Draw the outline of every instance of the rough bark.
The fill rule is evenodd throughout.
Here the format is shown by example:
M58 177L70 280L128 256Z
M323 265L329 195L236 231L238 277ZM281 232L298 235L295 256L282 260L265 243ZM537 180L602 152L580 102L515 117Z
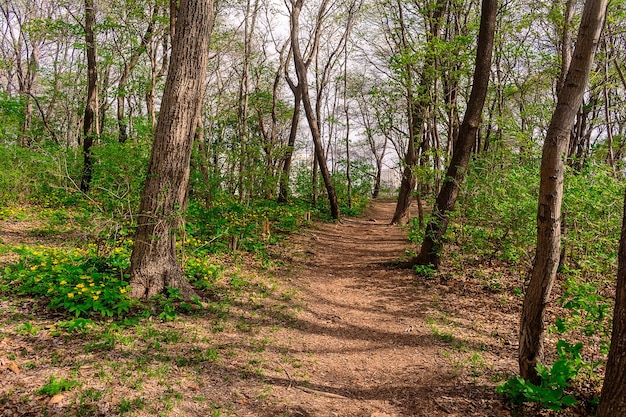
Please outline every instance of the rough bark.
M170 64L157 125L148 173L142 196L130 268L132 296L138 298L149 298L160 293L167 287L179 288L183 296L188 298L194 293L190 285L185 281L182 269L177 260L175 246L177 229L182 225L182 212L185 208L189 174L190 159L194 134L199 118L207 68L209 40L214 16L213 1L197 0L182 0L177 15Z
M483 0L476 58L476 62L472 88L465 115L459 131L459 135L453 153L442 187L437 197L430 222L427 226L424 239L419 254L408 263L412 266L417 264L438 266L440 262L440 253L442 246L442 238L446 231L449 220L449 214L454 208L460 189L460 185L463 181L480 124L489 81L491 65L498 4L498 0Z
M567 155L571 130L582 101L606 13L607 0L588 1L585 4L577 40L569 70L558 97L557 105L552 117L544 143L540 171L540 185L537 218L537 247L530 282L525 295L520 327L519 356L520 375L534 383L539 383L535 365L543 359L544 349L544 313L556 275L560 257L561 209L563 194L564 168L564 159Z
M88 75L87 96L86 105L84 113L83 132L83 166L82 177L80 187L81 191L88 192L93 174L93 163L91 149L95 138L98 134L98 117L97 64L95 38L94 34L95 18L94 0L85 0L85 35L87 58L87 71Z
M626 195L625 193L624 212L618 256L617 286L613 319L613 325L610 349L607 362L605 376L598 410L597 417L603 417L622 416L626 415L626 372L623 372L626 368Z

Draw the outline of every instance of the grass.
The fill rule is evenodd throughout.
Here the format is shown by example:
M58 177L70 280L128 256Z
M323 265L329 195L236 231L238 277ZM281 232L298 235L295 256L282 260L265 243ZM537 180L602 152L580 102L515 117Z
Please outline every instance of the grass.
M24 403L45 413L52 406L38 396L64 395L64 416L96 416L102 403L113 404L115 414L129 416L147 413L158 416L178 415L181 405L193 403L201 416L233 416L229 387L239 382L226 365L241 369L252 384L259 383L259 392L263 392L264 368L275 341L269 335L274 328L290 324L282 319L293 315L297 305L293 290L281 287L271 276L271 262L246 253L218 257L199 251L194 241L187 242L187 249L196 251L187 260L190 277L198 288L210 291L202 305L185 308L180 300L172 296L139 306L132 306L121 314L96 314L87 306L80 307L78 318L61 308L45 309L45 297L25 290L15 292L15 282L41 283L61 288L64 281L72 287L59 293L68 300L67 294L73 292L76 300L76 285L84 282L89 289L90 280L81 278L94 259L104 259L96 246L81 249L66 241L62 246L55 238L67 230L54 230L43 223L38 225L36 238L49 241L50 245L29 247L18 267L3 264L0 277L0 341L19 342L20 349L3 356L15 363L19 372L14 376L30 381L26 388L2 393L2 404ZM129 254L124 241L104 252L113 254L101 264L96 263L90 277L102 274L103 283L120 271L122 264L116 261ZM37 208L3 212L6 217L35 218ZM12 254L16 247L0 242L0 254ZM41 216L61 224L62 216L58 214ZM171 317L162 319L163 306L170 308ZM65 275L55 275L54 268L62 264ZM110 292L124 295L117 285ZM64 378L42 376L49 375L71 375ZM100 284L94 279L94 287Z

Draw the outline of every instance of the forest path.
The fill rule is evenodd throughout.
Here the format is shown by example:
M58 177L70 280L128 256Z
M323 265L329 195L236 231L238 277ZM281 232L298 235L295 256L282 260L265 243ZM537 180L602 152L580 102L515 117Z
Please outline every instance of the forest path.
M453 335L442 337L432 322L438 317L437 308L440 298L437 292L426 292L412 271L394 268L390 264L406 256L405 251L410 248L404 228L389 225L395 206L394 202L374 201L362 217L346 219L340 224L320 224L292 238L295 267L287 278L298 291L297 297L304 302L304 308L297 316L295 327L277 337L289 340L289 347L302 363L302 372L297 376L287 374L288 383L275 383L271 394L282 402L282 415L297 416L360 416L371 417L400 416L503 415L491 389L469 384L459 376L463 369L455 369L453 354L444 353Z

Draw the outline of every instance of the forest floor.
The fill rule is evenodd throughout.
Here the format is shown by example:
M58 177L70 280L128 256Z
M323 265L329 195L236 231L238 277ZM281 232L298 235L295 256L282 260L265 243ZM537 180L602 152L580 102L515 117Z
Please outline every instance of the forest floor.
M107 320L79 333L60 332L57 323L65 318L45 309L41 301L0 295L0 416L114 416L340 416L344 417L463 416L511 416L509 406L495 391L496 385L516 373L516 339L521 300L504 282L496 286L475 271L499 267L469 263L464 277L453 277L444 270L431 277L419 277L411 271L393 267L413 248L406 239L406 229L388 225L396 203L380 201L372 203L361 218L345 218L341 224L318 223L287 238L264 262L243 253L221 261L233 262L222 274L240 289L235 295L206 294L210 307L163 323L153 316L129 327ZM27 229L38 226L4 220L0 225L2 246L24 244L67 245L67 239L39 237ZM76 382L77 386L54 396L36 392L54 376ZM3 266L12 261L6 250L0 259Z

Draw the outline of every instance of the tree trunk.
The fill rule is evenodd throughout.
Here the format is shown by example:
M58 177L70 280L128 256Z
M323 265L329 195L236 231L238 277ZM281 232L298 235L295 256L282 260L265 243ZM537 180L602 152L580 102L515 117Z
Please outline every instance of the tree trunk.
M421 74L417 97L413 96L413 81L412 77L413 69L412 64L407 64L405 68L406 74L406 93L409 129L409 142L404 160L404 168L395 211L390 224L399 224L405 222L408 217L408 212L411 202L412 193L416 185L416 179L413 171L419 160L417 154L420 146L418 142L423 138L425 114L427 110L435 77L434 67L435 63L435 53L427 53ZM446 9L446 1L440 0L434 6L433 11L427 11L430 15L424 17L433 23L429 35L429 41L438 39L440 35L441 20ZM404 51L410 50L406 36L402 7L402 3L398 0L399 20L401 27L401 46Z
M88 87L86 105L84 113L83 136L83 168L80 188L82 192L88 192L93 174L93 163L91 149L95 138L98 134L98 119L97 115L98 109L97 73L96 49L94 32L95 18L94 0L85 0L85 37L87 57Z
M118 83L117 100L117 117L119 134L118 135L118 141L121 143L125 143L128 138L128 122L125 116L125 105L126 93L125 89L132 71L139 61L140 56L146 49L148 44L151 40L153 31L154 23L153 17L150 17L150 21L147 29L140 42L140 44L133 52L128 62L124 63L122 74Z
M189 174L190 159L194 134L199 119L208 61L208 48L214 14L213 1L197 0L182 0L177 14L175 36L173 40L170 64L157 125L150 163L142 196L130 268L132 296L138 298L149 298L160 293L167 287L179 288L184 297L188 298L194 293L191 285L185 281L182 269L176 258L175 239L177 228L182 227L182 212L185 208Z
M610 349L607 362L604 382L601 394L597 417L603 417L622 416L626 415L626 372L623 372L626 368L626 195L625 193L624 212L618 256L618 266L616 296L613 318L613 325Z
M442 246L442 238L446 231L449 220L449 212L453 210L467 168L478 129L480 125L482 112L489 82L498 0L483 0L476 58L476 62L472 88L465 115L459 131L459 135L453 153L442 187L437 197L431 220L427 226L424 239L419 255L409 262L411 266L416 264L438 266L440 262L440 253Z
M314 144L315 156L326 188L330 206L332 219L340 220L340 211L337 197L325 157L318 120L313 109L309 92L307 76L307 65L304 60L300 50L299 39L299 17L303 2L303 0L292 0L292 8L290 16L291 24L291 44L293 53L294 63L298 80L298 84L302 89L302 102L304 106L306 116L313 139Z
M278 202L282 204L287 202L289 197L289 186L291 166L292 158L296 140L300 116L301 104L301 100L302 96L300 86L296 86L289 78L287 80L294 95L294 106L288 142L283 164L282 174L280 178L279 193Z
M582 101L604 20L608 0L588 0L585 4L575 49L568 73L559 94L557 104L544 142L540 172L540 190L537 217L537 247L530 282L525 295L520 327L519 356L520 375L534 383L540 383L536 370L536 364L543 360L544 322L544 313L556 275L560 257L561 215L561 207L563 195L564 159L567 155L571 130Z

